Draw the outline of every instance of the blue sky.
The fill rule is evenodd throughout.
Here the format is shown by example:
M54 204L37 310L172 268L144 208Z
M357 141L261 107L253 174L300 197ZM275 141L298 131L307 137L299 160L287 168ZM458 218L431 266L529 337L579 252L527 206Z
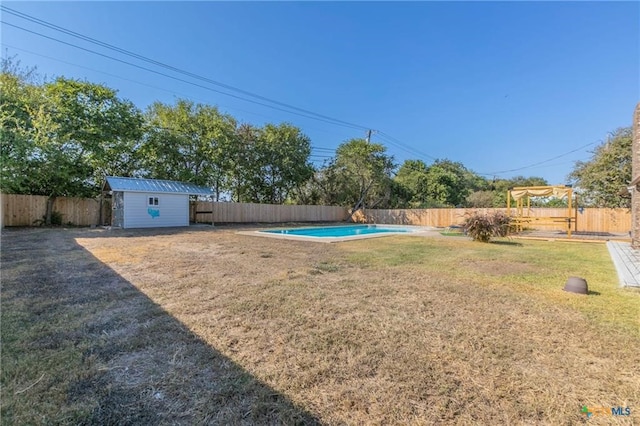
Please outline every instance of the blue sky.
M107 84L142 109L157 100L170 104L180 97L218 106L241 121L257 124L287 121L300 127L312 140L314 160L320 161L346 139L365 136L365 127L375 130L372 141L384 143L399 164L406 159L423 159L428 165L435 158L448 158L488 177L542 176L552 184L565 183L575 161L589 159L591 150L616 128L630 125L634 106L640 99L640 2L160 2L3 2L4 6L141 55L262 96L364 127L346 127L306 118L228 96L136 68L2 24L2 54L17 55L23 65L34 66L49 78L60 75ZM4 22L166 73L178 75L2 12ZM222 88L199 82L217 90Z

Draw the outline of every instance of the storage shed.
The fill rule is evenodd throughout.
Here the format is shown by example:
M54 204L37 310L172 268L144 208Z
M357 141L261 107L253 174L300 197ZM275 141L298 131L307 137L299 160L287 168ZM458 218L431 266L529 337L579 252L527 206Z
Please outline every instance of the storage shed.
M193 184L167 180L146 179L122 177L107 177L102 191L112 193L112 208L111 227L130 228L175 227L189 226L189 196L212 196L213 192L211 189Z

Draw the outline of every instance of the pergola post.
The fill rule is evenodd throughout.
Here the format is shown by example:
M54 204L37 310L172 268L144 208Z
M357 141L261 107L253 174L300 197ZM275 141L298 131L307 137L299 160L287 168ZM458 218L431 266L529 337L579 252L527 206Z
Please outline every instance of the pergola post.
M569 188L567 194L568 199L567 216L567 237L571 239L571 221L572 201L572 190L573 189Z

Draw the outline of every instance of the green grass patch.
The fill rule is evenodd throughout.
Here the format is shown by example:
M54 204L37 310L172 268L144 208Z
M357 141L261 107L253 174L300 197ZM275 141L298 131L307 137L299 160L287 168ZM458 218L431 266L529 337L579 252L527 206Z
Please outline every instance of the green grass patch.
M437 240L406 237L361 241L342 246L349 251L349 259L367 268L398 267L410 267L414 270L428 272L433 279L462 281L470 285L480 285L509 291L532 301L568 307L580 311L591 323L610 328L621 328L640 336L640 290L619 287L616 272L606 246L599 243L570 243L522 240L498 239L489 244L460 240ZM586 296L569 293L562 290L569 276L578 276L587 279L591 295Z

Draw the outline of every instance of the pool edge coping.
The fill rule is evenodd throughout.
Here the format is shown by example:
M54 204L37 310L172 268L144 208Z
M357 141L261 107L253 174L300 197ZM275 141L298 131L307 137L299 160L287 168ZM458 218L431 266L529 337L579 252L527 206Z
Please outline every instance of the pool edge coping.
M370 225L378 225L391 228L395 227L402 228L414 228L417 230L410 232L394 232L374 233L362 235L357 235L341 237L327 237L323 238L310 236L285 234L271 233L264 231L279 229L278 227L249 231L239 231L235 233L241 235L266 237L294 241L301 241L327 243L335 243L381 237L402 235L411 236L426 236L433 232L437 232L436 228L419 226L405 225L369 224L351 224L343 226ZM305 226L301 227L297 227L294 229L311 229L317 227L311 226ZM280 229L288 229L285 227L281 227Z

